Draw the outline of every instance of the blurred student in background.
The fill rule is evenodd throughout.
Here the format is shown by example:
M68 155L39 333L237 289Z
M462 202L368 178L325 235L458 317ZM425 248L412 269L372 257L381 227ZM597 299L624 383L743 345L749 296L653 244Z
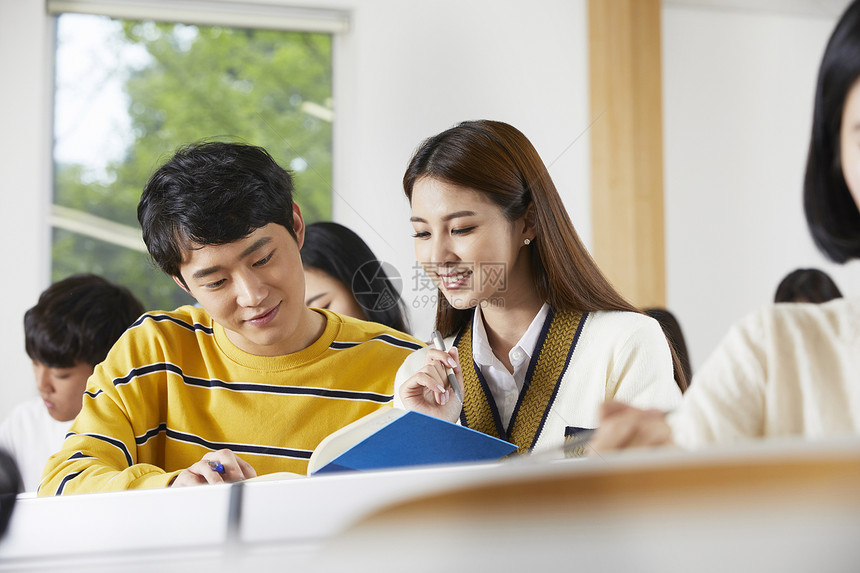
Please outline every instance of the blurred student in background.
M31 359L39 396L16 407L0 427L0 448L7 450L19 465L25 491L35 491L38 487L43 467L48 457L60 448L70 425L82 408L82 398L89 377L124 331L144 312L143 306L126 288L115 285L95 274L78 274L55 283L42 293L37 304L26 312L24 319L26 352Z
M860 297L838 298L822 304L774 305L753 314L735 325L698 372L680 407L667 418L661 411L643 411L618 403L604 405L600 428L590 444L597 451L644 445L677 444L688 447L760 437L801 436L812 438L860 433ZM804 187L804 207L809 228L819 249L832 260L842 263L860 257L860 0L854 0L846 9L830 38L820 68L815 99L812 133Z
M318 222L307 226L301 254L305 277L306 306L327 309L352 317L379 323L403 332L408 332L408 323L404 304L398 291L386 273L382 263L360 237L347 227L333 222Z
M674 370L675 380L682 392L686 391L692 379L692 373L687 346L680 324L674 314L670 311L664 308L653 307L642 309L646 314L659 322L669 342L672 346L678 359ZM682 383L686 380L686 386Z
M778 286L775 295L774 302L822 303L843 296L831 277L821 270L812 268L795 269L783 279Z

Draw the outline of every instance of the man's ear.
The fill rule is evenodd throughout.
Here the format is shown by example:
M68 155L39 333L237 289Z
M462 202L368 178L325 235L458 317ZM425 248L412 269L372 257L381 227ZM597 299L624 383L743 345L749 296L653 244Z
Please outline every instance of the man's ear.
M195 297L194 296L189 289L182 278L179 277L174 275L172 278L181 289L193 297ZM196 301L196 296L195 299Z
M294 200L293 205L293 232L294 230L299 250L303 246L305 230L305 226L299 205Z

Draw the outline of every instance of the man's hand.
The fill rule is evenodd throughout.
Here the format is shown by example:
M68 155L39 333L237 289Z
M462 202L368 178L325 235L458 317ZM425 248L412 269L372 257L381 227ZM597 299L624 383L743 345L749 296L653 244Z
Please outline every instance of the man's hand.
M673 443L671 430L666 420L664 412L655 409L643 410L618 402L610 401L601 405L599 427L595 433L589 441L589 446L597 453L628 448L669 445Z
M193 485L235 482L251 478L257 475L252 466L237 456L230 449L223 449L218 451L205 454L202 459L180 473L172 483L170 487L179 487Z

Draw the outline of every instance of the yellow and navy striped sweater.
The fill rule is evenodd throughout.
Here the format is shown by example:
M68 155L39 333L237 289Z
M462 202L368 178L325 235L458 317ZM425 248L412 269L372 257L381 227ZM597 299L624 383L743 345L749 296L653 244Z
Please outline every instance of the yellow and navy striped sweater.
M356 320L325 310L327 325L321 337L303 351L270 358L242 352L228 340L223 329L202 309L188 306L169 312L146 313L127 330L89 380L81 411L72 426L61 450L49 458L44 471L39 496L166 486L173 477L211 451L227 447L253 466L258 475L283 471L305 474L309 455L325 436L392 401L394 376L406 356L423 345L416 339L379 324Z

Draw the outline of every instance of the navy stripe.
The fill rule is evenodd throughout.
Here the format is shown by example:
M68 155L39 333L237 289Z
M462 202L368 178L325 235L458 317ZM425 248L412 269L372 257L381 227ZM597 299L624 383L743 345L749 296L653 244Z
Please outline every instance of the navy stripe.
M513 426L513 415L507 432L501 422L501 416L491 390L478 364L472 359L474 369L480 384L482 390L490 407L497 433L497 437L504 440L509 441L509 431ZM465 409L461 409L461 424L469 427L465 420Z
M584 432L590 434L594 432L597 428L586 428L570 426L565 426L564 435L565 438L573 437L576 438Z
M167 428L166 422L157 427L149 430L142 435L135 438L137 445L143 445L151 438L163 432L170 438L179 441L202 446L214 451L227 448L233 451L299 459L309 459L312 451L248 444L226 443L211 442L197 435L178 431Z
M404 348L412 350L418 350L422 348L422 345L420 344L400 339L391 335L384 334L374 338L395 346Z
M471 359L473 367L478 379L481 390L484 394L490 408L494 423L496 427L497 435L501 439L507 440L507 433L502 424L500 414L488 384L485 379L478 364L474 361L474 353L470 352L469 358ZM452 346L458 346L467 329L471 331L472 343L474 346L474 332L472 327L474 316L474 309L472 309L468 320L456 335ZM465 427L470 427L466 415L466 410L462 407L460 415L460 423ZM509 427L513 427L513 416ZM465 401L465 386L463 389Z
M413 351L422 348L422 345L401 339L388 334L382 334L362 342L345 342L333 341L328 348L338 350L351 348L368 342L377 341L383 342L393 346L408 349Z
M112 381L115 386L131 382L134 378L150 374L156 372L160 372L169 371L184 377L181 368L171 363L155 363L138 368L134 368L125 376L116 378Z
M86 391L85 390L84 395L91 396L89 397L94 398L96 397L104 391L100 389L97 392L93 393Z
M541 353L546 342L547 337L551 324L556 312L552 307L550 307L540 331L536 345L532 352L532 356L526 371L523 384L513 411L508 428L508 433L502 438L509 441L509 433L511 432L527 391L531 385L531 381ZM534 444L540 435L547 413L551 408L554 401L554 397L567 366L567 362L569 359L569 352L562 370L562 375L556 381L552 395L544 412L543 418L538 425L538 430L531 445L529 445L529 452L533 448ZM575 334L573 344L574 346L577 337ZM579 324L583 323L582 318Z
M135 441L138 446L144 445L147 442L152 438L156 436L160 433L166 431L166 423L161 423L160 425L147 431L143 434L135 437Z
M73 479L82 473L83 473L83 470L72 474L70 474L63 478L55 494L57 496L62 495L64 489L66 484Z
M367 401L377 403L385 404L393 400L393 395L362 391L352 391L310 387L276 385L256 383L228 382L218 379L209 379L193 377L185 375L180 367L170 363L157 363L134 369L128 375L112 380L115 386L130 383L134 378L156 372L169 371L181 376L185 385L207 388L220 388L232 391L292 395L302 395L338 399Z
M77 459L85 459L94 458L94 456L87 455L82 453L83 452L78 451L67 459L67 461Z
M133 465L132 458L124 442L104 435L89 433L85 433L77 434L71 433L66 436L86 436L101 440L114 446L121 450L126 458L129 468Z
M388 403L393 399L393 395L383 394L372 392L337 390L323 388L307 387L283 386L254 383L230 383L215 379L210 380L183 376L185 383L192 386L212 388L220 388L240 392L250 392L293 395L304 395L338 399L371 401L377 403Z
M250 444L226 443L211 442L196 435L177 431L169 428L165 428L166 435L170 438L175 440L202 446L212 450L229 449L236 452L283 457L306 460L310 458L312 450L305 450L256 445Z
M213 328L198 323L190 324L171 316L163 314L144 314L128 328L134 328L142 324L145 320L149 319L157 322L168 321L176 324L190 331L200 331L210 335L213 334Z
M531 452L536 443L538 438L541 434L549 414L552 408L568 366L569 367L572 356L577 346L581 333L586 322L590 315L590 312L583 312L575 333L564 363L561 373L550 397L547 408L545 410L541 421L535 434L535 439L529 448Z

